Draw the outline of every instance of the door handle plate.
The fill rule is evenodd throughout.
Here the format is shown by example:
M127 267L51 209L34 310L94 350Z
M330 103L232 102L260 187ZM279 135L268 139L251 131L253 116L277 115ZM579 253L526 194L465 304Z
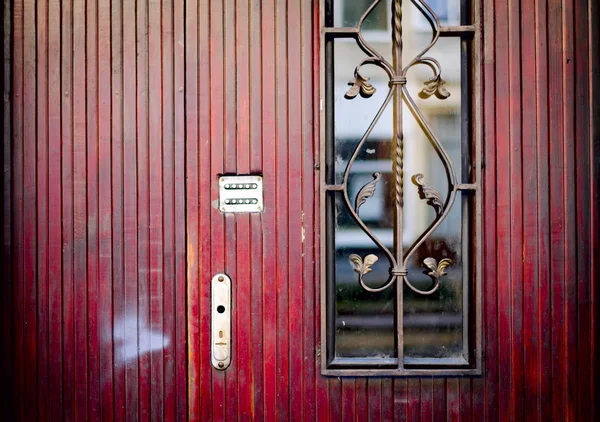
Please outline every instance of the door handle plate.
M214 367L219 370L224 370L230 365L231 361L231 279L225 274L220 273L214 276L211 283L211 295L212 299L211 308L211 360Z

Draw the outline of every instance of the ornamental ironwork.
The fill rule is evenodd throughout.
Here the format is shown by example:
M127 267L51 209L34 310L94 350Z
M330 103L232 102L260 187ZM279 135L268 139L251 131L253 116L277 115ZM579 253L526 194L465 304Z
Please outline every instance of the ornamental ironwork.
M424 82L424 86L418 95L424 99L434 96L442 101L452 95L446 88L446 83L442 77L442 68L438 60L428 55L444 30L435 12L424 0L411 0L431 26L432 36L428 45L406 64L402 60L403 45L402 0L392 0L392 63L388 61L366 41L361 32L363 23L383 0L375 0L362 16L354 28L340 28L340 33L350 34L367 56L355 66L353 78L349 82L350 87L344 96L349 101L359 96L369 99L377 90L361 72L365 66L376 66L384 70L388 77L389 89L384 101L354 150L346 166L341 185L326 185L326 190L342 192L345 204L351 216L361 229L366 233L389 262L389 278L375 286L376 281L368 279L368 274L382 257L374 253L363 257L353 253L348 256L350 264L357 274L360 285L369 292L382 292L397 282L403 282L413 291L422 295L430 295L437 291L446 273L446 269L454 264L449 258L437 260L441 257L427 257L421 263L432 280L432 285L424 290L415 286L408 277L407 264L417 249L425 242L447 217L460 190L476 190L476 184L459 184L452 160L407 89L407 73L413 67L421 65L431 69L432 77ZM360 216L360 207L373 196L382 177L381 173L374 173L373 178L360 189L355 198L350 197L348 183L352 168L361 150L384 112L389 105L393 106L393 141L394 229L393 251L389 249L367 226ZM411 111L444 166L448 184L447 194L444 198L437 188L428 184L422 173L410 175L412 181L417 187L420 198L428 203L435 212L435 219L406 251L403 244L404 197L404 158L403 103Z

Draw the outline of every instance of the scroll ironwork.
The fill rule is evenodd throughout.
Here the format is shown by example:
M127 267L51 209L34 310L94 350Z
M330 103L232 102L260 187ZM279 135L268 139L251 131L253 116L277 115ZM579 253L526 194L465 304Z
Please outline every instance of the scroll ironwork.
M383 103L357 145L346 166L341 185L328 187L342 192L346 206L359 227L369 236L390 263L389 279L375 288L365 278L380 258L373 253L363 257L353 253L348 257L362 287L369 292L382 292L397 282L404 282L414 293L429 295L437 291L448 267L454 264L448 257L439 261L433 257L425 258L422 263L434 283L428 290L419 289L409 280L407 265L417 249L425 242L447 217L461 188L451 159L408 91L407 86L407 73L413 66L422 65L432 70L432 77L424 82L424 87L418 95L422 98L436 97L443 100L451 96L442 77L442 69L440 63L428 54L439 38L442 29L439 19L429 5L423 0L410 0L427 20L432 30L432 37L429 44L405 65L402 60L403 45L402 0L392 0L391 28L392 34L392 63L389 62L366 41L361 33L362 25L373 11L383 0L375 0L362 16L354 29L354 37L358 45L368 56L355 67L353 79L349 83L350 87L345 96L349 101L359 95L365 98L372 96L376 89L360 71L364 66L373 65L384 70L389 80L389 89ZM375 126L390 103L393 105L393 141L394 229L393 252L370 230L360 217L359 208L373 195L381 178L381 173L373 173L373 180L364 185L352 200L348 191L348 182L353 165ZM410 110L423 130L444 166L448 183L447 195L444 199L439 191L428 184L422 174L412 175L411 179L418 189L421 199L425 200L435 210L435 218L430 225L406 251L403 244L404 193L404 152L403 103Z

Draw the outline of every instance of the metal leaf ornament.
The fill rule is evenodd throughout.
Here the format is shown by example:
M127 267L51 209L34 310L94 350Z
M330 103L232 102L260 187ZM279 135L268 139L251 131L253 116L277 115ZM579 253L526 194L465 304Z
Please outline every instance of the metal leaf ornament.
M355 71L355 78L348 83L352 87L346 92L345 96L347 99L351 99L355 98L359 94L364 98L368 98L372 96L376 91L372 84L368 82L369 78L363 76L357 71Z
M413 183L418 186L421 199L426 199L429 205L431 205L435 210L438 216L442 213L443 207L443 200L441 195L439 191L425 182L423 174L415 174L412 178Z
M378 257L373 254L367 255L363 260L360 256L352 253L349 257L350 262L353 267L354 271L358 273L361 277L366 274L372 271L372 265L378 261Z
M433 258L429 257L423 261L424 265L431 270L428 274L431 277L435 279L439 282L440 279L447 274L445 270L451 265L453 265L453 261L448 258L442 259L439 263Z
M439 99L443 100L448 98L451 94L445 87L446 83L439 75L425 82L425 86L419 94L419 97L426 99L434 95Z
M382 173L377 172L372 175L374 179L363 186L358 193L355 202L355 211L358 213L359 208L366 202L366 200L374 195L377 183L378 183L382 176Z

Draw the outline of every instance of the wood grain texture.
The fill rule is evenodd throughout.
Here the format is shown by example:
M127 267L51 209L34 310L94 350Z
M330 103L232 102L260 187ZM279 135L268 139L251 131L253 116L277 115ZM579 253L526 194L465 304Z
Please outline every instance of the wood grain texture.
M320 252L318 178L314 167L319 158L319 2L294 0L123 0L66 0L57 7L46 0L3 1L2 185L2 284L4 409L9 420L483 420L597 420L598 239L600 223L600 36L600 5L586 0L493 0L481 2L482 44L481 52L484 160L483 371L482 377L328 378L320 375ZM233 361L227 372L216 371L210 364L210 278L219 271L233 277ZM266 210L261 214L225 216L213 207L220 173L263 174Z

